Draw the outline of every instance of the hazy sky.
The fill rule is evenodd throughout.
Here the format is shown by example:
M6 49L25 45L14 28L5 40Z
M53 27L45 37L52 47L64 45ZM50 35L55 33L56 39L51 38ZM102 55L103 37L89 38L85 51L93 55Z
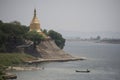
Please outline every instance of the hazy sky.
M0 0L0 20L1 20L5 22L10 22L16 20L21 22L21 24L26 25L28 26L30 23L33 17L33 12L35 7L37 11L37 17L39 18L41 25L42 28L45 29L53 29L63 34L64 37L69 37L76 36L84 38L84 37L88 37L92 36L94 37L98 35L102 36L103 37L107 37L114 38L119 37L120 39L120 0Z

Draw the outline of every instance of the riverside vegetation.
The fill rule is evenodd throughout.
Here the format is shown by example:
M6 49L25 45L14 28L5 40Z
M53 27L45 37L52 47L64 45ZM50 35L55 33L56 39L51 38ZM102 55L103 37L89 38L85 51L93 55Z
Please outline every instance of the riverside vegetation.
M25 40L29 40L33 41L34 45L36 45L40 43L42 39L43 41L44 39L44 37L36 32L34 31L29 32L29 26L21 25L20 22L16 21L8 23L3 23L5 22L0 21L0 54L1 54L0 56L5 57L2 55L11 56L5 53L9 53L13 54L14 56L20 55L19 56L22 54L14 54L13 53L17 52L14 50L16 50L16 46L18 46L22 44L25 44ZM45 34L51 37L55 42L58 47L62 49L63 48L65 43L65 39L63 38L61 34L53 30L49 30L48 32L45 28L45 30L42 30Z
M3 23L1 20L0 23L0 52L8 52L10 53L15 51L13 50L17 47L16 46L23 44L24 44L24 43L26 39L29 40L33 41L36 46L38 42L39 44L40 42L40 41L44 39L44 37L38 33L34 31L29 32L29 26L21 25L20 22L16 21L9 23ZM44 30L42 30L45 34L51 37L55 42L58 47L62 49L63 48L65 43L65 39L63 38L61 34L53 30L48 30L50 31Z
M1 75L4 74L5 69L4 66L7 67L5 66L9 66L13 65L12 66L20 64L26 61L33 60L37 59L36 58L28 54L24 54L17 52L16 53L16 48L17 46L25 44L26 39L28 42L28 40L33 42L35 46L39 44L41 41L45 39L44 36L43 36L39 34L35 31L33 31L29 32L29 26L21 25L21 23L17 21L12 22L8 23L5 23L0 20L0 80L2 80L2 79ZM43 31L43 33L44 33L52 38L55 42L58 47L62 49L63 48L65 43L65 39L63 38L61 34L53 30L46 31L48 30L45 29L41 31Z

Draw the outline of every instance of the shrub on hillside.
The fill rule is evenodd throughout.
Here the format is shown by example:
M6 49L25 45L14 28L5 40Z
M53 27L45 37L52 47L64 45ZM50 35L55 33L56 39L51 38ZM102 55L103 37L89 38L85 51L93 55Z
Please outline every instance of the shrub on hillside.
M49 30L48 32L48 36L49 36L54 40L56 44L59 48L63 49L63 48L65 44L65 40L60 33L57 32L53 30Z

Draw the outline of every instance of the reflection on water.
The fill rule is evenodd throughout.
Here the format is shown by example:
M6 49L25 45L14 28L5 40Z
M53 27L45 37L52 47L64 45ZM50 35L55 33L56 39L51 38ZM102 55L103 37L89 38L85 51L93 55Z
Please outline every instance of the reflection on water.
M64 50L72 54L72 55L79 56L83 56L88 58L88 60L80 61L61 62L56 62L42 63L37 66L39 67L44 67L44 70L25 71L13 71L13 73L16 73L18 77L18 79L16 80L120 80L120 61L120 44L102 44L98 43L86 42L73 41L71 42L67 42L65 47ZM88 73L76 73L75 70L85 70L88 69L92 72Z

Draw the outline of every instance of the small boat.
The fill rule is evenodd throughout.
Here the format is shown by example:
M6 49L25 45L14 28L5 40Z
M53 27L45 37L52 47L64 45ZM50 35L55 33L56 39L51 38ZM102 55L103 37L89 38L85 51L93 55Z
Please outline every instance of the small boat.
M84 71L76 70L76 72L87 73L89 73L91 71L87 69L88 70Z

